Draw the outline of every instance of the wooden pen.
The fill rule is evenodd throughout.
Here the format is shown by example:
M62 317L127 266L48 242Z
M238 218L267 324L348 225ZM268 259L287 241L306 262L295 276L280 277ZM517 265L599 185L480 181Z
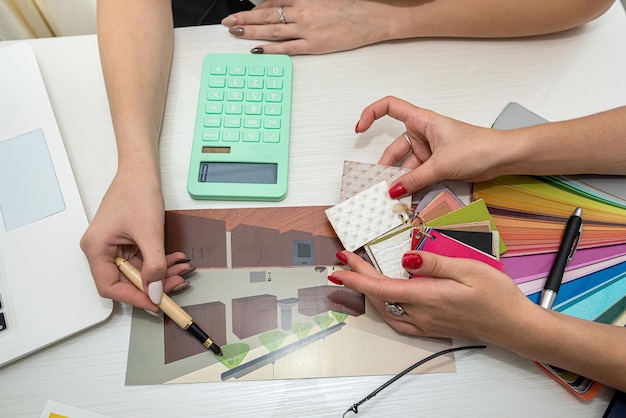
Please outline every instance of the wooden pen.
M221 349L194 321L192 317L172 300L168 295L164 294L161 303L158 305L161 310L181 328L186 330L202 343L204 347L211 350L214 354L223 356ZM119 269L130 282L141 291L145 293L142 280L141 272L124 258L116 257L115 263Z

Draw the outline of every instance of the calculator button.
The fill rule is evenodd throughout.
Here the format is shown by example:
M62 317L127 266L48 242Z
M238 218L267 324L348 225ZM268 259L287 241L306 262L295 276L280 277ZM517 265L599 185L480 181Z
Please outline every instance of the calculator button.
M267 88L270 89L282 89L283 87L283 80L281 79L268 79L266 85Z
M260 115L262 112L262 108L261 104L254 103L250 103L245 106L245 114L250 115Z
M239 141L240 137L240 133L239 130L235 130L225 129L222 136L223 141L228 142L235 142Z
M248 131L244 132L242 140L245 142L259 142L260 140L260 131L256 130L257 131Z
M243 123L244 128L257 129L261 128L261 118L255 117L248 117L244 119L244 125Z
M209 90L207 94L207 100L212 101L222 101L224 98L224 91L222 90Z
M267 75L271 77L281 77L284 75L284 71L283 67L279 66L271 66L269 67L268 68Z
M237 128L241 127L241 118L239 117L224 117L224 127L227 128Z
M253 76L263 76L265 73L265 67L263 66L249 66L248 69L248 75Z
M268 143L276 143L280 142L280 133L277 131L265 131L267 132L262 132L262 141Z
M263 93L259 91L248 91L246 94L246 100L250 102L258 102L262 101L263 97Z
M235 102L237 103L229 103L225 106L224 113L227 114L242 114L243 110L243 104L239 102Z
M268 92L266 95L266 101L271 102L281 102L283 97L281 92L277 92L271 91L273 92Z
M203 141L210 141L212 142L219 141L220 137L220 131L218 130L214 130L204 129L202 137Z
M236 77L238 78L229 78L227 84L228 88L244 88L245 84L245 80L241 77Z
M282 108L280 105L276 104L267 104L265 108L265 114L267 115L276 116L280 116L282 113Z
M209 73L213 75L225 75L226 73L226 67L227 66L218 64L219 65L215 65L211 66L210 67Z
M220 127L221 125L221 117L208 116L204 118L203 125L206 127Z
M223 111L223 104L221 103L213 102L209 102L205 107L205 113L210 114L221 114Z
M226 79L222 77L212 77L210 78L209 79L209 87L214 88L221 88L225 87L226 83Z
M264 123L263 127L267 129L280 129L281 125L281 123L280 118L273 117L269 117L264 119Z
M226 100L229 101L242 101L244 97L244 95L242 91L238 90L228 90L226 96Z
M228 73L231 75L245 75L246 71L246 67L245 66L235 65L234 66L230 66Z
M261 78L252 78L248 80L247 84L247 88L254 89L262 89L264 85L264 80Z

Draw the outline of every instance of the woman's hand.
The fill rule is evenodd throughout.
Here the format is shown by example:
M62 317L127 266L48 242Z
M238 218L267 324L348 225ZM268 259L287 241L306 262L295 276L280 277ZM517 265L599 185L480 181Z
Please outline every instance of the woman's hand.
M184 253L174 253L166 256L164 248L164 209L162 197L158 183L151 187L149 181L141 181L137 178L128 177L118 172L103 199L97 213L81 240L81 248L87 257L98 291L101 296L130 304L157 313L159 308L154 304L159 302L163 292L178 290L187 285L182 276L193 269ZM114 259L118 256L125 258L141 270L144 287L154 297L150 298L136 288L122 276L115 264Z
M515 156L512 140L507 142L506 131L499 131L470 125L418 107L395 97L386 97L364 108L355 130L358 134L367 131L374 121L387 115L404 123L407 130L388 146L379 160L379 164L394 166L398 164L414 170L392 182L390 189L391 198L396 198L413 193L425 187L447 179L471 181L483 181L501 174L501 170L509 161L506 156Z
M385 277L362 258L348 251L338 253L337 258L348 265L352 271L336 271L328 279L364 294L389 325L399 332L419 336L461 338L491 343L514 349L521 347L529 332L531 334L537 315L541 315L541 308L531 302L517 287L511 278L496 269L476 260L446 257L424 251L409 251L403 256L402 263L405 269L417 277L410 279L396 279ZM394 302L403 308L404 314L397 316L385 310L385 302Z
M321 54L348 50L389 39L389 34L396 24L394 17L386 18L380 15L386 12L396 12L394 8L384 3L347 0L269 0L248 11L236 13L223 19L222 24L228 27L230 33L240 38L272 41L276 43L260 45L252 50L253 53L286 54L290 55L307 54ZM279 7L286 23L280 21Z

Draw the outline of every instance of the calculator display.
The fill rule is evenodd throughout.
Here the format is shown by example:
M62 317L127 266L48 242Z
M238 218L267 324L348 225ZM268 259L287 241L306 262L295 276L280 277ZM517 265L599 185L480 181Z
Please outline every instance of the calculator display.
M226 162L201 162L200 167L198 181L202 183L232 183L255 184L277 184L277 179L278 165L274 163L248 163Z

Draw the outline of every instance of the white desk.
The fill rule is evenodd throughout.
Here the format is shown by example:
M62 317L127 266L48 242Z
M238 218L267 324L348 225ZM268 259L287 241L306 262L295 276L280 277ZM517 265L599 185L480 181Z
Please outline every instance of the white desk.
M626 104L626 52L622 46L626 36L626 16L619 1L606 15L582 28L556 35L520 40L465 40L443 39L394 42L331 55L295 57L289 196L279 205L316 205L337 203L343 159L376 162L384 147L403 130L402 125L386 117L366 133L356 136L353 129L363 107L384 95L393 95L474 124L489 126L507 101L517 101L550 120L572 118ZM48 398L113 417L274 416L340 416L349 407L385 381L387 377L320 379L292 381L247 382L125 387L124 380L130 323L130 307L117 305L110 321L0 369L0 417L37 417ZM584 405L546 376L532 363L493 346L486 350L457 354L457 373L406 376L363 406L358 416L368 417L391 416L481 417L488 416L601 416L613 391L605 388L593 402ZM115 146L101 74L95 36L31 40L38 58L81 190L88 215L91 219L115 171ZM223 202L197 202L188 197L185 185L198 88L201 59L208 51L245 52L258 43L233 39L221 26L177 29L176 46L161 147L164 188L167 209L234 206Z

